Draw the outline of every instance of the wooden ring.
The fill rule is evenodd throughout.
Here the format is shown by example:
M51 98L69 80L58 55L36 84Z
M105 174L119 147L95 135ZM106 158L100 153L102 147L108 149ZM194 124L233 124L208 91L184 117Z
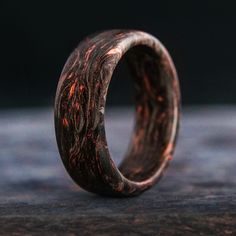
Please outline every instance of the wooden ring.
M62 72L57 89L55 103L55 125L57 142L61 158L68 172L74 181L84 189L95 193L112 196L132 196L137 195L155 184L159 180L172 157L178 129L180 104L180 93L176 70L166 49L156 38L144 32L131 30L109 30L89 37L82 41L69 57ZM136 101L135 124L129 148L127 154L118 169L110 156L105 133L104 120L105 105L108 88L113 72L119 61L124 57L127 61L135 83Z

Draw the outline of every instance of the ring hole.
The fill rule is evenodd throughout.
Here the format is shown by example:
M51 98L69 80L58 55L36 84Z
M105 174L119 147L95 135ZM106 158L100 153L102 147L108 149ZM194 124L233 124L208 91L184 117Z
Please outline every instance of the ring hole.
M176 132L177 116L175 104L175 96L171 71L171 64L168 64L168 58L160 53L156 53L153 48L142 45L131 47L125 54L122 61L118 64L111 82L117 81L121 86L116 98L125 96L124 90L127 83L127 75L129 75L129 80L133 81L134 87L129 89L135 94L135 104L132 109L133 113L125 112L123 117L118 112L114 113L110 116L111 120L110 123L107 115L107 141L110 145L110 152L113 159L119 167L120 172L127 178L132 181L141 182L153 177L156 173L160 173L163 169L168 161L171 157L174 145L174 137ZM124 62L124 58L128 60L129 68L125 67L125 72L123 66L123 74L121 69ZM130 141L127 140L128 133L132 135ZM114 84L109 87L117 91ZM110 88L108 95L114 96ZM132 74L132 80L128 71L130 70ZM134 126L129 124L130 120L133 122ZM135 117L135 123L133 119L130 117ZM123 118L127 115L127 120ZM109 123L113 125L109 128ZM135 116L134 115L134 107L135 109Z
M134 94L134 86L133 79L131 75L127 64L125 58L122 58L119 62L115 69L109 86L106 103L105 121L106 135L110 153L112 158L117 166L121 163L122 160L125 155L128 148L134 124L134 113L135 109Z

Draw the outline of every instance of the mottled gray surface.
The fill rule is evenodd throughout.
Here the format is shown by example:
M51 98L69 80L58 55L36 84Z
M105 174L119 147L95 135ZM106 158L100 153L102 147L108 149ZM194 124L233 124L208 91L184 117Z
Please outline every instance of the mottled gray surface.
M122 199L114 199L98 196L85 192L77 187L68 176L59 158L55 141L52 111L48 109L3 111L0 112L0 235L91 235L223 235L236 235L236 107L202 107L184 109L179 140L175 156L162 181L156 186L139 197ZM127 110L112 110L107 116L107 130L111 152L118 163L127 145L132 124L132 113Z

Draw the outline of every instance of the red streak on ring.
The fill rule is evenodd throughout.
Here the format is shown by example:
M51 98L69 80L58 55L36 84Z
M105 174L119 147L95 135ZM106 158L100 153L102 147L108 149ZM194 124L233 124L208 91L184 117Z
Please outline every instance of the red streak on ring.
M173 144L171 141L167 146L164 152L163 156L171 155L170 154L170 153L173 149Z
M69 98L71 98L73 96L75 89L76 84L74 83L71 87L69 93Z
M159 102L163 102L164 100L165 99L161 96L158 96L157 99Z
M79 88L79 89L81 92L84 91L85 87L84 85L80 85Z
M143 108L140 104L138 107L137 105L137 112L140 113L142 112Z
M63 126L64 126L68 127L69 125L68 120L65 118L62 119Z

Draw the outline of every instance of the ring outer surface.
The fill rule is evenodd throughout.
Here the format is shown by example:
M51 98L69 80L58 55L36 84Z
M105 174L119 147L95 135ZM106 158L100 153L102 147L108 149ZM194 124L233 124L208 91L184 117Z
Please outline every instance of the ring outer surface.
M99 194L116 197L136 196L151 187L160 179L169 162L172 158L179 124L180 102L180 95L179 84L176 71L172 60L164 46L153 36L145 32L133 30L110 30L95 34L83 40L71 54L66 63L61 74L58 84L55 101L54 114L56 137L61 158L67 171L72 178L79 186L88 191ZM161 55L161 59L170 76L170 91L173 95L173 102L174 106L171 111L172 119L167 122L172 122L171 137L165 151L165 155L161 164L157 171L150 177L142 181L132 181L125 177L118 169L110 155L105 134L104 113L107 93L110 81L115 68L120 60L128 50L139 45L143 45L151 48L156 54Z

